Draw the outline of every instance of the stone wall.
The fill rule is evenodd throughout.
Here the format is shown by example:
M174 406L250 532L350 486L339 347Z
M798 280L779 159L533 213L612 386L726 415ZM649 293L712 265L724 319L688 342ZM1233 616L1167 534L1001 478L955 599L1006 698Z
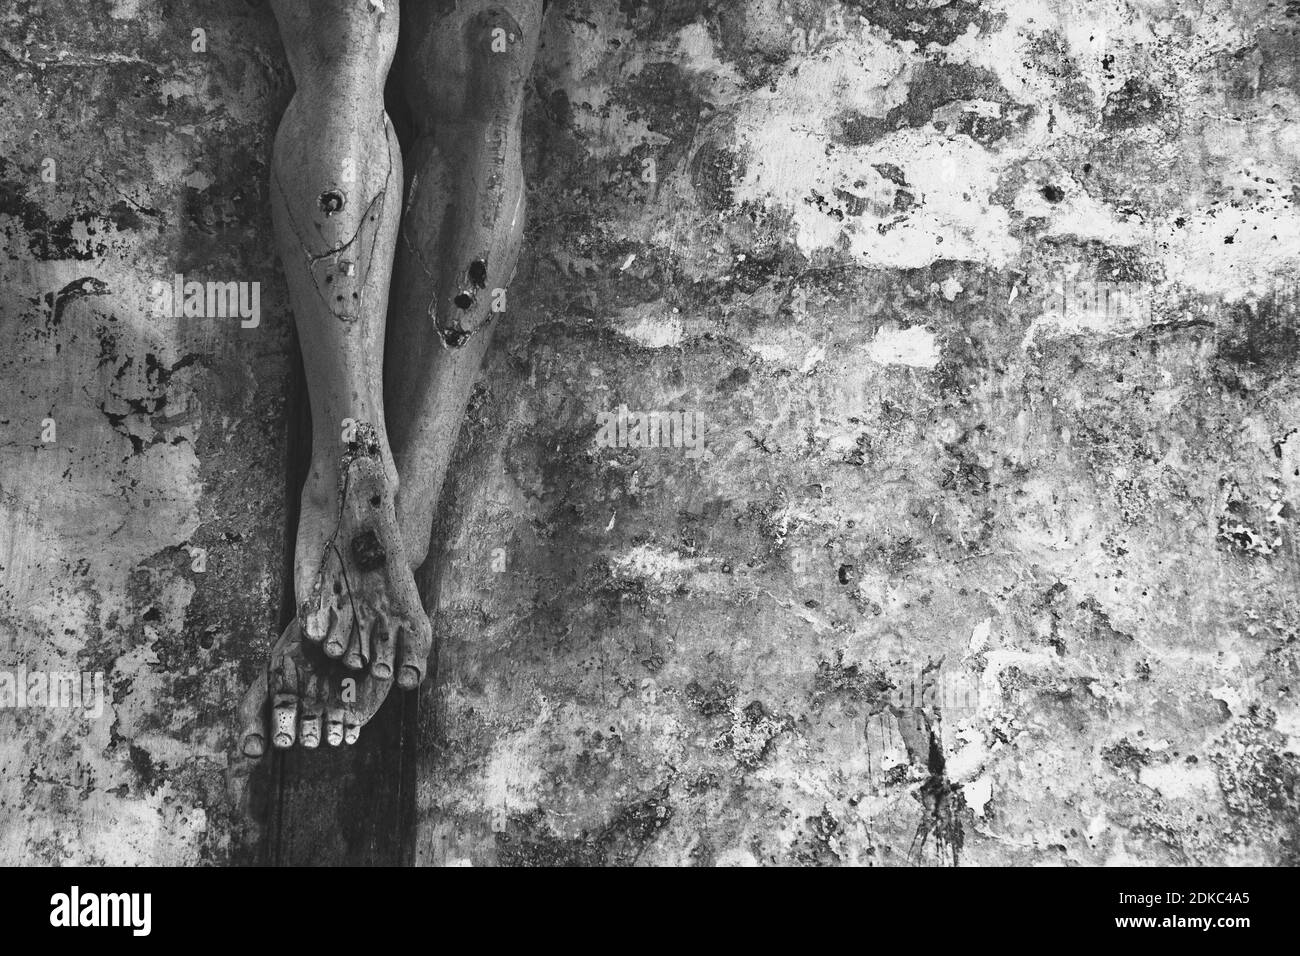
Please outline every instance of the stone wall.
M0 858L7 862L304 862L756 864L1295 863L1299 857L1295 511L1300 493L1294 271L1300 240L1296 18L1265 2L570 0L551 4L527 110L530 223L525 255L465 430L426 582L441 643L435 684L385 713L357 755L295 755L253 773L234 754L232 710L282 618L286 483L300 457L292 336L265 196L270 138L292 87L265 3L101 2L77 6L16 0L1 15L0 94L11 120L0 131L0 669L105 672L108 704L102 720L60 710L0 709ZM177 272L201 280L261 282L261 324L152 315L148 286ZM636 412L683 413L666 448L605 424Z
M422 716L418 857L422 862L731 864L1294 863L1298 860L1295 511L1299 474L1294 280L1298 243L1296 19L1265 3L578 2L551 10L529 115L531 222L526 267L466 433L456 498L443 527L440 682ZM621 407L702 415L706 449L605 446L600 417Z
M279 626L285 527L285 386L292 346L285 291L272 250L267 188L270 140L291 88L269 8L243 3L19 2L0 12L0 85L5 121L0 127L0 627L0 670L103 673L106 705L98 720L78 708L0 710L0 859L6 863L179 864L229 861L246 839L231 716L244 686ZM172 283L177 272L190 281L260 282L260 320L159 316L153 282Z

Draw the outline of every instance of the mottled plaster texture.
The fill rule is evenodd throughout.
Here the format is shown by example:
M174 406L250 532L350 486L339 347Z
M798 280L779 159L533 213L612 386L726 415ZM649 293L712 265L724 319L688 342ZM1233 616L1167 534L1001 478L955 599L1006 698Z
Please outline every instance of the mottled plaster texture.
M439 636L438 672L419 697L409 857L419 864L1293 864L1300 861L1300 633L1295 526L1300 490L1295 267L1300 250L1300 12L1281 2L942 0L569 0L551 3L524 120L530 213L524 257L467 419L423 582ZM0 17L0 96L12 120L0 130L0 666L106 672L110 702L101 721L55 711L0 711L0 858L7 862L238 862L258 838L244 763L235 756L233 707L281 618L291 324L265 203L270 140L291 84L265 3L117 2L74 13L58 3L12 1ZM148 283L174 274L262 283L262 324L148 315ZM687 412L704 425L704 452L601 442L602 413ZM1120 282L1137 306L1104 309L1069 290ZM57 442L40 441L44 418L58 420ZM58 182L42 182L43 158L58 161ZM206 28L207 52L192 52L192 28Z

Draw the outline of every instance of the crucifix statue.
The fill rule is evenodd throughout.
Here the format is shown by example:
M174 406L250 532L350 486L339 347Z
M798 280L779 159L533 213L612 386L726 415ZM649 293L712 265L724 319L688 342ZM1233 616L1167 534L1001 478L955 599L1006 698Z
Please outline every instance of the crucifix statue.
M306 371L313 426L310 468L302 492L294 559L295 616L241 705L242 750L255 758L269 747L352 744L393 686L413 690L424 678L433 637L413 576L428 552L435 510L470 393L516 265L522 234L525 200L520 143L523 99L541 28L542 0L407 0L399 14L398 0L272 0L296 87L274 143L271 190L274 227ZM413 121L413 140L402 151L384 106L385 80L394 61Z

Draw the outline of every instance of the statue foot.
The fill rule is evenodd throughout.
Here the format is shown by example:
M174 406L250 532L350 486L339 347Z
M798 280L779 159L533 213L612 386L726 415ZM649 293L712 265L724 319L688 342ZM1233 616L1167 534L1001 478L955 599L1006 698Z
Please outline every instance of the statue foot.
M366 669L376 679L387 682L395 676L400 687L411 690L422 681L432 643L431 626L423 608L396 519L392 488L396 479L390 479L373 438L361 437L339 464L341 474L332 482L322 469L314 468L302 500L295 571L302 636L321 645L325 654L353 670ZM321 494L322 486L334 485L334 494Z
M266 753L268 739L276 749L288 749L296 743L309 750L318 747L323 740L331 746L350 745L358 740L362 727L372 719L391 688L391 680L381 680L370 674L349 673L304 642L297 619L288 626L273 649L267 667L250 686L241 705L241 749L245 756L256 758Z

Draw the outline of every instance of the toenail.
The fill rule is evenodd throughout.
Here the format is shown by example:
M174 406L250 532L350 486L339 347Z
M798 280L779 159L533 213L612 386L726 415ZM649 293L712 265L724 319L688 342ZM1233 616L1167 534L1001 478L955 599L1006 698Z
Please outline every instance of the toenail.
M419 685L421 675L419 669L410 665L404 665L400 671L398 680L400 685L406 689L413 689Z
M243 752L246 757L259 757L263 755L265 747L264 741L261 735L247 735L243 742Z
M386 551L381 541L373 530L367 530L355 535L351 543L352 557L361 571L372 571L384 566L386 562Z
M375 677L382 680L386 680L390 678L392 674L392 669L390 665L381 662L373 665L372 672Z

